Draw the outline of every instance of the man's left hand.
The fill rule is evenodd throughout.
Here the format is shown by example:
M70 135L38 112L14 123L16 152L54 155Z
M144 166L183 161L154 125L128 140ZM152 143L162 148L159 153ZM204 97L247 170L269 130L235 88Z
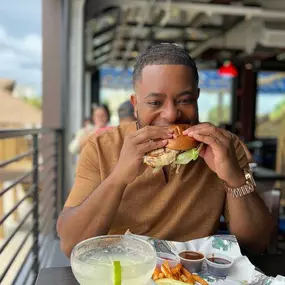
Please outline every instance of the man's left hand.
M245 178L243 173L241 169L237 158L232 136L227 132L209 123L202 123L193 126L183 132L183 134L192 137L198 141L205 144L204 148L201 150L199 155L204 159L209 168L217 174L219 178L226 182L229 186L234 187L239 187L245 183Z

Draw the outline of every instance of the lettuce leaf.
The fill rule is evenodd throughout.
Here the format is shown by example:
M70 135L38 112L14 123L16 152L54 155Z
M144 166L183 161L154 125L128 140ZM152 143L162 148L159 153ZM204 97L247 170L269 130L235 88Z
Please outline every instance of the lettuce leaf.
M197 148L192 149L188 151L182 153L178 155L175 162L173 163L178 164L187 164L191 161L194 161L198 159L200 150L201 150L202 146L202 144L199 144L201 145Z
M153 173L156 173L162 169L162 165L161 167L156 167L153 169Z

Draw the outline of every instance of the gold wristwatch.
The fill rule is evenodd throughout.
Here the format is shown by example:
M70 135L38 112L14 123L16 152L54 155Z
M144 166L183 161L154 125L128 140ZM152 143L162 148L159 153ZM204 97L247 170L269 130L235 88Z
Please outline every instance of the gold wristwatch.
M228 194L233 197L237 198L242 197L251 193L255 191L256 187L256 184L254 179L250 170L246 169L243 169L243 171L245 175L246 183L243 185L239 187L235 188L228 186L224 181L223 184L227 193Z

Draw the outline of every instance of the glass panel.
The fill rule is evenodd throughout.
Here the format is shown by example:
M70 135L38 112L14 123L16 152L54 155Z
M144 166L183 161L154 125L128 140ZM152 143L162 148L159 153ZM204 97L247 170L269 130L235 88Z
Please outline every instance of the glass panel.
M200 95L198 102L199 112L199 117L201 122L209 122L215 124L217 127L221 124L231 124L231 91L232 79L227 77L223 77L219 75L217 71L213 70L203 70L199 72L200 78L200 83L199 85L201 90Z
M260 138L265 137L272 138L276 137L280 134L282 121L284 125L285 117L285 73L279 72L260 72L258 76L258 89L257 98L256 121L256 137Z
M133 93L132 82L132 70L125 70L121 68L102 68L100 71L101 78L100 99L100 103L107 104L110 110L111 116L110 125L119 125L118 110L120 104L129 99L131 94Z

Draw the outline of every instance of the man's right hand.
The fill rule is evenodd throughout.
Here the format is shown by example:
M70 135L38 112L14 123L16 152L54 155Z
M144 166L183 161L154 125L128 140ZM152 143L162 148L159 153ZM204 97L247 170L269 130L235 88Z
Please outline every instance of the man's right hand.
M173 134L173 131L166 127L156 126L147 126L127 136L126 136L120 155L119 159L113 173L123 184L128 184L132 182L139 176L144 172L147 166L143 164L143 156L148 152L166 146L168 139L172 138Z

